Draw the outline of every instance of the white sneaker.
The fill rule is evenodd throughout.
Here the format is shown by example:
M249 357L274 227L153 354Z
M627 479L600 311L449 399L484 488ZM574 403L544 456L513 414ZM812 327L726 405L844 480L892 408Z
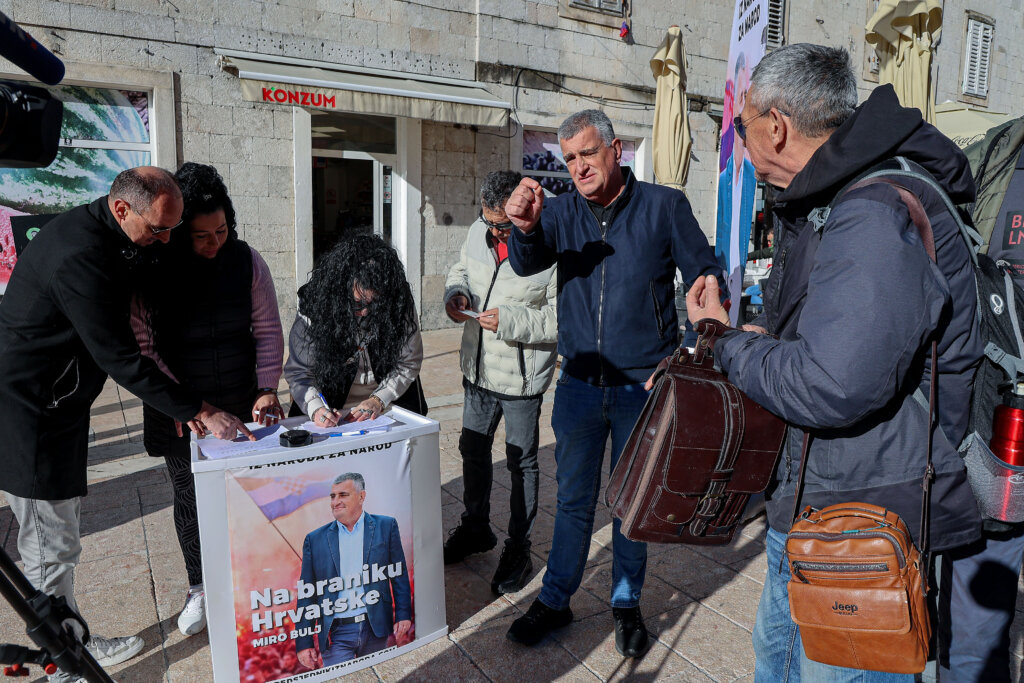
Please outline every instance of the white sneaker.
M140 653L144 646L144 640L138 636L131 636L107 638L92 635L85 647L101 667L112 666L124 662Z
M187 637L201 632L206 627L205 602L205 591L201 589L199 590L189 590L183 610L179 616L178 621L178 627L181 633Z
M89 683L85 678L70 674L65 673L61 671L59 671L50 675L47 678L48 683Z

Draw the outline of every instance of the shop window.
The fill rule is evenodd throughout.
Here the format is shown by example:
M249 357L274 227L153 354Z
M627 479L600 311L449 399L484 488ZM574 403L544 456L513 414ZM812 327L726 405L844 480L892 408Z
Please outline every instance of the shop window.
M962 94L974 98L984 99L988 96L992 43L994 32L994 24L990 21L969 13L968 18L962 72Z
M35 169L0 168L0 292L4 292L16 260L15 237L12 227L12 217L19 228L18 243L34 234L34 227L26 217L60 213L75 206L90 202L106 194L115 176L126 169L151 163L153 152L149 115L150 95L146 92L64 85L46 89L65 104L60 142L57 157L47 168Z
M785 44L785 0L768 0L767 47L769 50L780 47Z
M523 150L522 175L536 179L543 188L556 195L572 191L574 187L568 170L564 163L556 132L526 129L523 134ZM622 152L621 165L629 167L634 170L635 150L635 142L631 140L622 140Z

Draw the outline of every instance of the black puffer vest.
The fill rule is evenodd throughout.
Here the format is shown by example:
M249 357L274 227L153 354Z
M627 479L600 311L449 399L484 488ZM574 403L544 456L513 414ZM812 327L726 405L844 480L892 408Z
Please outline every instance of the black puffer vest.
M241 240L229 240L216 257L210 260L191 255L187 259L187 273L178 273L173 304L159 306L153 318L155 347L159 356L179 381L195 390L206 402L231 413L245 421L249 420L256 389L256 350L251 328L253 267L251 248ZM145 410L146 446L152 455L165 455L158 440L157 432L174 431L173 424L156 411ZM164 281L173 281L176 274L170 274Z

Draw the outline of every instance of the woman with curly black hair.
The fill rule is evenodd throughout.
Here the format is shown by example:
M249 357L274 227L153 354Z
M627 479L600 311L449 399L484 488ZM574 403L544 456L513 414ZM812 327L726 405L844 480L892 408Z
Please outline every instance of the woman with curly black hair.
M418 377L423 355L421 338L411 291L396 251L374 235L356 235L342 240L318 262L308 284L300 288L298 312L289 337L290 354L284 370L296 407L318 426L330 427L344 421L361 421L375 418L393 404L424 414L426 407Z
M174 174L185 200L181 227L174 231L150 285L134 306L132 323L143 354L153 358L169 376L196 389L200 395L238 417L271 425L284 416L276 393L282 370L283 338L275 291L268 266L259 253L237 237L235 213L223 180L214 167L188 162ZM174 520L190 583L185 607L177 620L179 629L187 637L205 628L205 608L194 483L191 472L188 431L183 436L180 424L148 405L144 406L144 444L151 456L165 457L174 490Z

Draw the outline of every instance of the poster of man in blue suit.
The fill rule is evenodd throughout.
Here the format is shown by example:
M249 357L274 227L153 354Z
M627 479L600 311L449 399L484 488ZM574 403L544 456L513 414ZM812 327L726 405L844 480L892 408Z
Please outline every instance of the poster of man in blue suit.
M319 618L303 622L295 644L298 661L309 670L342 663L384 649L392 635L397 646L411 640L412 614L412 592L398 524L395 518L363 511L367 493L364 478L360 473L346 472L333 479L329 499L333 520L306 535L303 545L297 607L302 610L311 605L322 605Z

